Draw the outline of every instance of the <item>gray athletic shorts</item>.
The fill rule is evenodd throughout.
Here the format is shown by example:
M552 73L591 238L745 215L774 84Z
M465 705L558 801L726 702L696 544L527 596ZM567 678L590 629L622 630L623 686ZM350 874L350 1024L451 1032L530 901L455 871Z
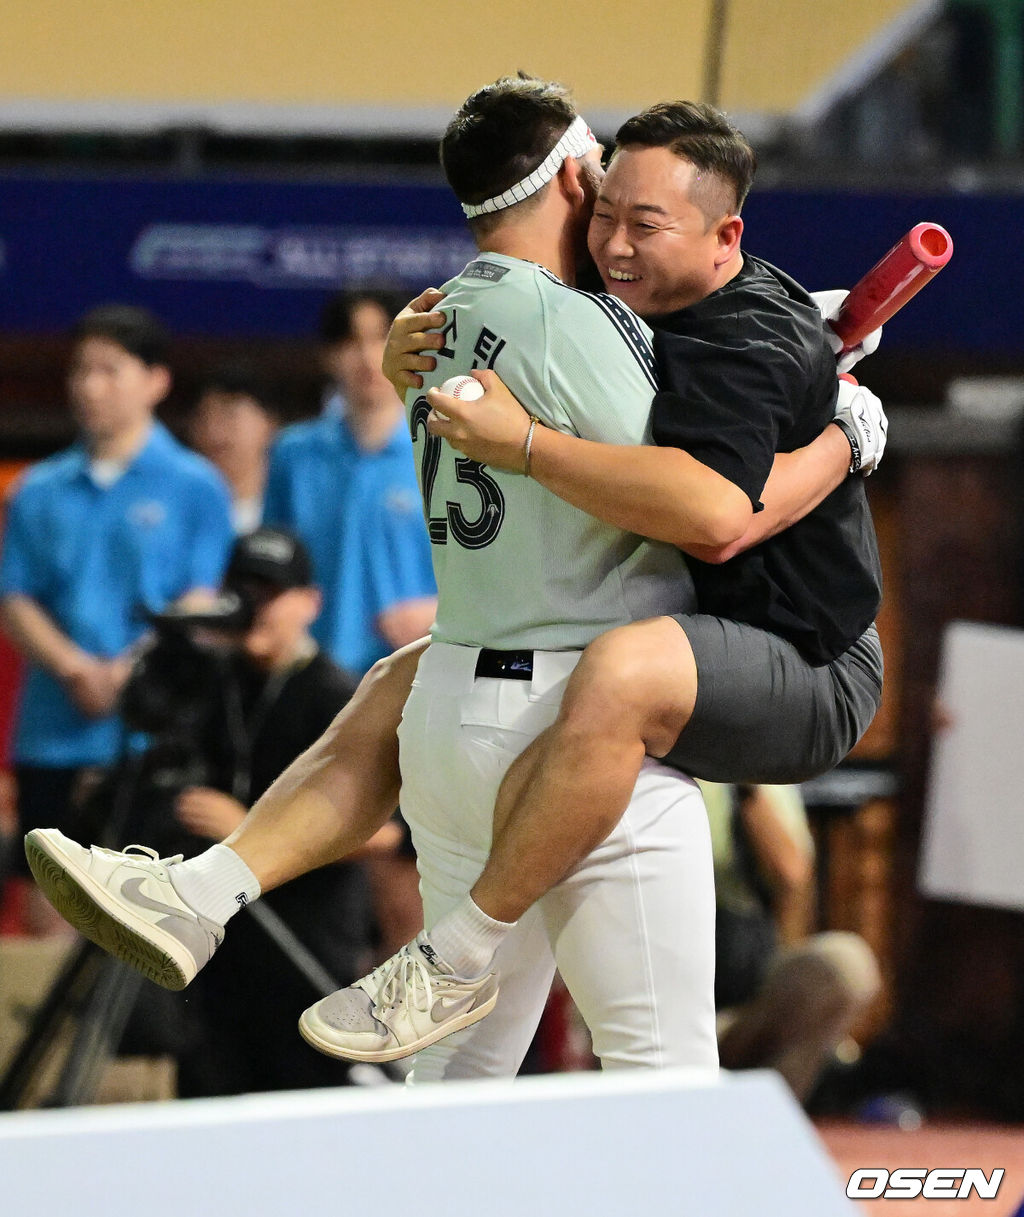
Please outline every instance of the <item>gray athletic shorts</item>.
M698 685L695 713L664 761L693 776L712 781L782 784L802 782L829 770L842 761L868 728L882 700L883 660L877 630L873 625L845 652L825 666L812 666L792 645L774 634L751 626L702 614L672 615L687 634L697 663Z

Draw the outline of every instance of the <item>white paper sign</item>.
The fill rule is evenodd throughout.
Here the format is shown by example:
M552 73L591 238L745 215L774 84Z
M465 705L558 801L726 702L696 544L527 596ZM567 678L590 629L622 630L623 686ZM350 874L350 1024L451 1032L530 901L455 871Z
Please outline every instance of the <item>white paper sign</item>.
M919 888L925 896L1024 911L1024 630L956 621L946 628L937 697L953 722L936 733L927 793L919 871Z

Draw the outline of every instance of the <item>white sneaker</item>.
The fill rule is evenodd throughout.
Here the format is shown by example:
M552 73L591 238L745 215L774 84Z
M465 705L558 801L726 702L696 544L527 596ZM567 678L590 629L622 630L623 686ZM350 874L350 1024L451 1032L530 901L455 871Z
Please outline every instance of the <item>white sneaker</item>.
M363 979L320 1000L301 1014L299 1032L308 1043L329 1056L356 1061L386 1062L406 1057L485 1017L493 1009L498 995L498 977L492 972L471 980L455 977L432 948L424 932Z
M211 957L224 938L224 928L197 913L179 897L168 876L168 865L182 860L181 855L161 860L153 849L131 844L124 853L97 847L84 848L55 829L33 829L25 837L25 850L32 873L47 899L74 928L114 956L126 962L163 987L176 991L184 988Z

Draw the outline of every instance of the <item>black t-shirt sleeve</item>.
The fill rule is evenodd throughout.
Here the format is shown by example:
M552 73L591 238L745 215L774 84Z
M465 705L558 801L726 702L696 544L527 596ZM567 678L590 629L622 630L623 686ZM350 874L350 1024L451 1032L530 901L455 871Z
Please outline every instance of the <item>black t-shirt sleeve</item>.
M756 512L761 509L760 496L778 450L780 434L785 432L793 417L795 398L800 395L798 369L793 359L783 348L759 340L724 346L670 333L656 334L656 351L663 390L656 395L652 409L652 434L657 445L680 447L746 492Z

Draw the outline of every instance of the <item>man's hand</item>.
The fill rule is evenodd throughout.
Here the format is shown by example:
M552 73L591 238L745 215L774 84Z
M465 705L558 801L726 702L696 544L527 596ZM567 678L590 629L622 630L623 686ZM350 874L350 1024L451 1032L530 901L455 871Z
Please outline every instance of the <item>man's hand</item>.
M852 455L850 472L867 476L876 469L881 460L887 437L887 419L881 402L878 397L865 387L841 379L839 383L839 393L834 421L843 431L849 441Z
M90 718L102 718L114 712L118 697L130 673L131 667L130 661L121 658L103 659L90 656L84 656L64 675L63 683L71 700L82 714Z
M840 373L848 372L862 358L873 353L880 344L883 327L878 328L867 335L859 345L846 353L842 354L843 342L827 323L823 328L827 339L837 359L837 368ZM825 322L835 318L838 314L849 293L845 288L811 293Z
M474 374L486 390L482 397L472 400L458 399L431 388L426 395L433 409L427 421L428 432L447 439L451 446L471 459L494 468L519 473L525 472L525 442L530 426L530 416L494 371L484 370Z
M436 361L432 356L419 354L423 351L440 349L444 344L443 334L425 332L437 329L445 324L445 314L440 311L430 311L443 297L443 293L434 288L428 288L401 311L391 325L382 361L382 370L401 398L408 388L421 388L424 382L420 372L435 370Z
M207 787L191 787L183 791L176 800L175 811L179 823L194 835L215 841L221 841L237 828L245 818L247 809L237 800L222 792Z

